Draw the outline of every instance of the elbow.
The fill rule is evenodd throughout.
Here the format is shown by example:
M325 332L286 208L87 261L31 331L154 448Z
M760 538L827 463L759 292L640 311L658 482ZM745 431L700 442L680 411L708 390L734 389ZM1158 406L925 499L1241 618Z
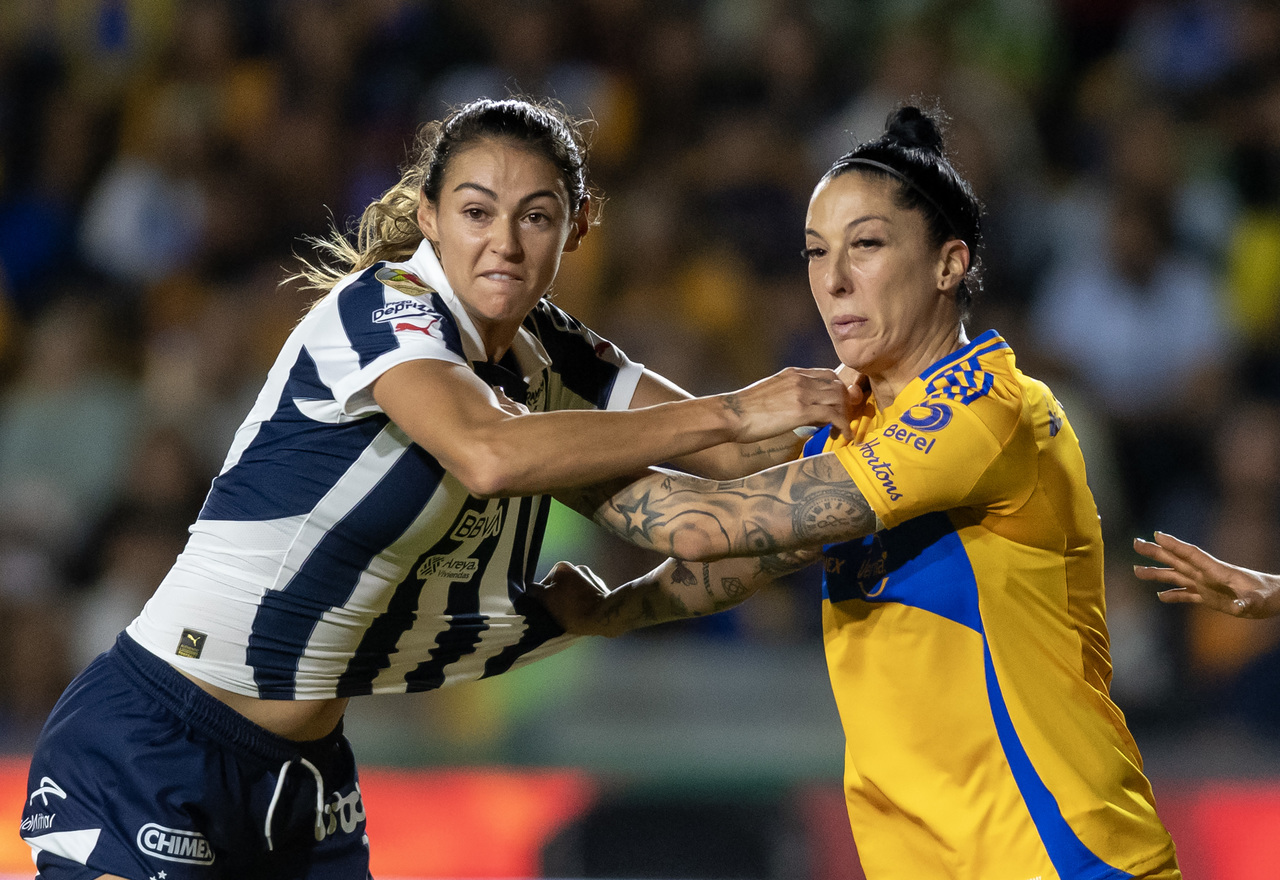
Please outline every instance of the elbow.
M502 457L484 449L473 450L466 460L458 462L449 468L450 473L475 497L485 499L523 494L520 489L518 475Z
M693 528L678 529L672 536L671 541L672 551L670 556L690 562L711 562L727 557L731 551L726 542L721 536Z

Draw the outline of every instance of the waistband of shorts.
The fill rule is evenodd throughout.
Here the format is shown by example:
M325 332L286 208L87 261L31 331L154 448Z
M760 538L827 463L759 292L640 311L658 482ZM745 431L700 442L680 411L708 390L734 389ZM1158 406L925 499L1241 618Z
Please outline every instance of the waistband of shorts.
M343 725L341 720L335 730L320 739L304 742L294 741L278 735L252 722L196 685L163 659L153 654L135 641L125 632L121 632L108 656L122 668L129 677L159 703L196 729L251 757L280 763L300 757L320 757L336 742L343 738Z

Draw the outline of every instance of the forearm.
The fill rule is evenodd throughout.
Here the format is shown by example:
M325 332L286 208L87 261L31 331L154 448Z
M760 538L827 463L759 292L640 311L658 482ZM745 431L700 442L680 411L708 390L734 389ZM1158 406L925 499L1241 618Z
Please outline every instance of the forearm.
M710 446L726 443L733 435L736 425L734 414L724 395L677 402L657 407L619 411L565 410L514 416L497 424L478 439L470 451L471 468L477 473L467 485L479 495L504 495L513 496L549 493L572 487L612 480L638 471L655 462L669 461Z
M617 636L633 629L671 621L708 615L733 607L752 595L761 587L777 578L807 566L820 557L820 550L809 550L749 559L731 559L691 564L679 559L669 559L656 569L612 591L601 600L598 612L589 621L594 634Z
M831 542L850 540L873 532L880 526L874 512L833 454L824 454L770 469L739 480L719 482L657 470L624 486L617 483L561 495L561 500L628 542L680 559L704 561L726 557L761 556L800 550Z
M743 477L777 465L796 460L800 453L804 441L792 431L774 438L756 443L726 443L668 461L674 468L699 476L716 480L728 480Z

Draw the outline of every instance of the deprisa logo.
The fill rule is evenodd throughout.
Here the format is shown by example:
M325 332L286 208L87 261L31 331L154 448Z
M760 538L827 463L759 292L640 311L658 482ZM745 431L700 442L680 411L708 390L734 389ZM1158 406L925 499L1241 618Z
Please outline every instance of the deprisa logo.
M413 300L396 300L372 311L372 322L377 323L386 323L405 318L421 317L430 315L434 318L439 318L428 306Z
M169 828L153 823L148 823L139 830L136 840L139 849L146 854L163 860L198 865L211 865L214 861L215 855L207 839L200 833Z
M897 501L904 497L894 481L893 463L880 458L877 448L880 442L877 437L859 446L859 452L866 461L869 468L884 489L890 501Z

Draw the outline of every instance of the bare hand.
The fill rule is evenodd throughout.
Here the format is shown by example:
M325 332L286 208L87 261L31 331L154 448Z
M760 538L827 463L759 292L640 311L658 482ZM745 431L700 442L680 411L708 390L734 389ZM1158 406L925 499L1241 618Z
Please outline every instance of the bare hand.
M776 374L737 391L721 396L725 406L739 419L735 439L739 443L758 442L802 426L820 428L829 424L849 439L853 439L850 426L856 404L854 394L835 371L789 367Z
M1135 551L1167 567L1135 566L1134 573L1139 578L1171 585L1170 589L1159 592L1158 597L1162 602L1200 604L1231 616L1247 618L1262 618L1280 614L1280 577L1250 570L1221 561L1194 545L1157 531L1154 542L1138 539L1133 542Z
M623 630L610 626L611 620L606 601L610 592L606 584L585 565L576 565L563 561L555 564L542 582L531 584L527 591L529 595L539 601L566 632L575 635L619 635Z

